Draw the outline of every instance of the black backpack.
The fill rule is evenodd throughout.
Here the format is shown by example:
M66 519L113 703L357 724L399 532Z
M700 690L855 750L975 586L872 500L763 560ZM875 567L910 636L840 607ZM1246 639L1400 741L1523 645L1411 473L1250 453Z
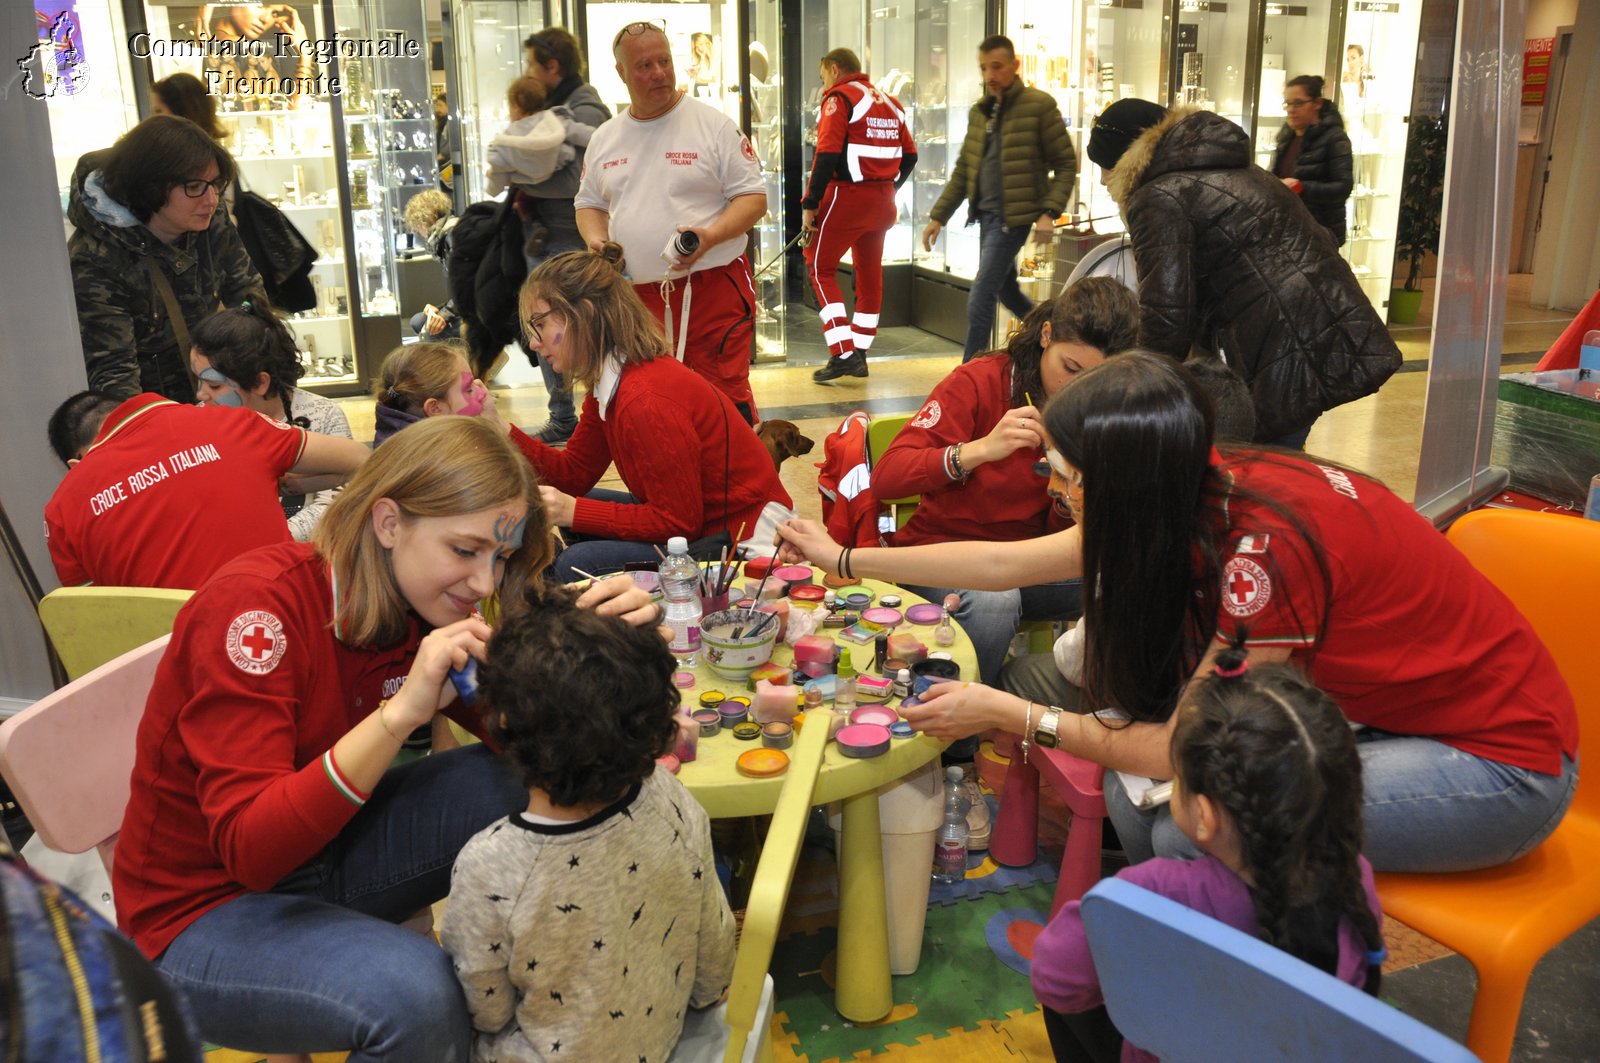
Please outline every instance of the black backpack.
M453 304L466 326L464 332L475 371L481 372L494 362L502 348L520 335L517 308L518 293L527 274L520 218L513 207L514 196L508 196L504 202L484 201L466 208L451 234L447 266Z
M310 310L316 306L316 294L309 277L318 255L313 246L281 210L256 193L240 189L234 202L234 221L246 251L262 278L268 298L274 307L290 312Z

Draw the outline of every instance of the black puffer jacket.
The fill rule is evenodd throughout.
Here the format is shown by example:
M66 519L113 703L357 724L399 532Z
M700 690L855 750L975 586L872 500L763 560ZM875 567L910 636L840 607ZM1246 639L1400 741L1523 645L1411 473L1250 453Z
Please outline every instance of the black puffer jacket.
M1402 356L1327 233L1283 182L1252 163L1249 142L1240 127L1213 113L1180 107L1137 139L1113 170L1107 184L1128 222L1139 276L1140 346L1183 360L1193 345L1220 352L1250 387L1257 417L1257 440L1271 440L1306 427L1324 411L1376 391L1401 364Z
M1345 204L1353 190L1352 149L1341 115L1331 100L1323 100L1320 120L1306 129L1293 176L1303 183L1300 198L1314 218L1332 233L1336 245L1342 246L1346 238ZM1272 163L1272 172L1276 174L1281 160L1295 134L1286 123L1279 131Z

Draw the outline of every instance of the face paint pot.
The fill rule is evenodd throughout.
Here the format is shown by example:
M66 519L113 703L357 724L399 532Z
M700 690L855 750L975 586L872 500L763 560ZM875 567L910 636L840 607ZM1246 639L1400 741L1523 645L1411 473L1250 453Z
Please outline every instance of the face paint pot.
M891 742L890 731L883 725L862 723L844 726L837 733L836 740L842 755L857 759L866 759L879 756L886 752Z
M793 729L791 723L775 721L764 725L762 729L762 742L765 747L775 749L788 749L792 743L793 737Z
M721 715L716 709L700 709L693 713L692 719L700 726L700 737L705 738L714 736L721 730Z
M864 706L854 709L849 716L849 721L851 725L864 724L873 724L887 728L892 727L894 723L899 722L899 716L894 710L879 706Z
M784 774L789 764L789 756L780 749L766 748L755 748L742 753L736 760L736 768L741 774L755 778L766 778Z

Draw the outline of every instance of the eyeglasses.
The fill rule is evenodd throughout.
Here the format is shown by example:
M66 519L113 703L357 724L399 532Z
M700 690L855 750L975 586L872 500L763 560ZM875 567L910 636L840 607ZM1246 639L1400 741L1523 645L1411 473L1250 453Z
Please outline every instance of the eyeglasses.
M207 188L214 190L219 197L225 193L230 183L227 179L220 177L210 181L196 179L179 182L186 196L197 199L203 197Z
M542 344L542 334L540 328L540 323L555 311L551 309L529 317L524 324L526 332L536 344Z
M1311 99L1305 98L1299 99L1285 99L1284 106L1286 110L1294 110L1305 106L1313 102Z
M634 36L653 31L666 35L666 24L664 19L653 19L632 22L623 26L614 37L612 47L614 52L625 36Z

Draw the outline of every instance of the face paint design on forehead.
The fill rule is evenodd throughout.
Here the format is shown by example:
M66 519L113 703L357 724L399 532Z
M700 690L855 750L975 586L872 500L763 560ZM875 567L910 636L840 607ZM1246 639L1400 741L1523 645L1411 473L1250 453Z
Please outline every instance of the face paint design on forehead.
M522 547L528 518L526 514L514 522L509 514L503 513L496 518L493 531L499 547L504 548L518 549Z
M460 380L464 403L459 413L466 416L477 416L482 412L488 395L487 387L481 382L475 379L470 371L461 371Z
M1045 454L1051 468L1061 477L1065 480L1070 480L1074 478L1074 472L1059 452L1052 448L1046 448Z

